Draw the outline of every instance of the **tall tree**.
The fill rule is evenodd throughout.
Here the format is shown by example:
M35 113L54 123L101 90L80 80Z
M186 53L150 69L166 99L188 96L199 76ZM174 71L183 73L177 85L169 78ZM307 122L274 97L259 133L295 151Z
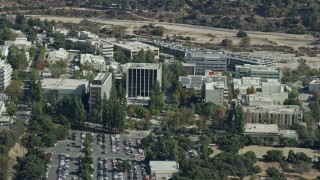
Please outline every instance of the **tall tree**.
M23 93L21 88L22 84L21 81L17 80L12 80L10 84L5 88L4 93L8 96L9 100L10 101L15 103L19 103L18 102Z
M245 120L246 119L245 116L245 112L243 110L242 106L238 105L237 105L235 109L235 116L234 129L236 133L241 134L244 132Z
M164 96L162 92L161 93L160 83L157 81L154 85L151 92L150 93L150 101L149 106L151 110L161 110L163 108L164 104Z
M206 89L206 85L204 81L202 82L201 91L201 97L203 103L205 100Z
M146 63L156 63L155 57L153 52L149 49L148 49L145 56L146 56Z
M7 62L11 65L13 69L17 69L21 71L28 65L27 56L26 58L25 52L24 50L20 50L16 47L14 46L10 48L9 51L7 59Z

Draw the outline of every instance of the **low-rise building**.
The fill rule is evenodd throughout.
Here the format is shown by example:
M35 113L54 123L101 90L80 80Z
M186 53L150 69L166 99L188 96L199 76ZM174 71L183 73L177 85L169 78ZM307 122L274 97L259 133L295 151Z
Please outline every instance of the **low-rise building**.
M109 99L112 85L112 73L106 72L108 73L98 73L96 77L95 77L93 81L90 85L90 111L94 109L95 108L99 98L102 100L104 98Z
M95 39L99 38L98 35L92 33L88 31L80 31L78 34L79 39Z
M124 51L125 55L129 57L127 58L133 59L133 57L139 53L139 51L143 49L146 53L147 50L151 50L154 54L155 58L159 59L159 48L157 47L142 43L143 42L133 41L129 41L123 42L125 41L121 41L119 42L115 42L113 43L116 50L118 48Z
M101 45L102 53L104 57L109 58L113 58L114 56L114 45L112 43L106 42L102 42Z
M179 172L179 165L177 162L173 161L150 161L151 179L154 180L169 179L173 177L171 176L175 173Z
M45 96L50 97L58 97L56 98L61 99L64 97L68 95L73 96L77 96L81 97L86 94L88 93L88 91L89 83L87 79L60 79L48 78L44 78L41 82L42 88Z
M64 60L64 61L68 59L69 58L69 54L65 49L61 48L58 49L60 50L55 50L48 53L48 56L46 61L50 63L55 63L57 61Z
M227 71L227 66L228 62L227 55L222 51L210 51L206 50L206 51L195 50L191 50L186 52L185 58L185 62L187 63L191 63L195 64L195 75L204 75L206 70L220 71L225 72L223 71Z
M179 78L179 82L183 85L181 86L188 89L192 88L195 90L201 90L203 83L221 82L222 81L224 82L224 86L226 90L228 87L227 82L227 78L226 76L222 76L218 75L219 76L212 75L214 76L208 75L203 75L205 76L199 75L190 75L186 76L180 76Z
M312 93L318 93L316 92L320 91L320 80L318 79L314 79L316 80L312 80L309 84L309 92Z
M70 30L63 28L57 28L53 30L57 33L58 33L62 34L66 36L67 36L70 31Z
M270 124L287 125L291 125L296 124L302 121L303 113L299 106L295 105L267 105L263 106L253 106L255 107L249 106L243 106L243 108L246 113L246 115L247 123L251 123Z
M277 124L257 124L247 123L245 126L244 135L253 136L264 138L274 137L275 138L284 137L293 139L298 140L298 136L297 131L293 130L280 130Z
M278 79L263 79L260 77L243 77L240 79L235 78L234 77L233 82L234 89L238 91L240 95L241 94L247 94L247 89L250 87L254 87L257 93L263 93L265 94L270 93L268 94L277 93L282 93L288 91L288 90L285 84L281 84Z
M32 47L32 43L29 41L28 41L26 37L18 37L14 40L16 41L5 41L5 44L3 45L9 46L13 45L19 49L23 49L27 51Z
M0 59L0 90L3 91L11 82L12 68L10 64L5 63L5 61Z
M274 67L274 66L276 63L276 61L269 58L254 57L250 56L246 56L235 54L228 54L229 63L228 68L230 70L234 71L237 65L241 65L240 66L247 64L256 65L264 65L268 67Z
M277 79L280 81L282 77L282 71L279 69L268 67L265 65L257 65L245 64L243 65L236 65L235 70L235 78L250 77L261 77L261 79Z
M7 112L6 111L5 103L4 101L0 101L0 124L1 124L0 126L4 125L8 125L10 122L11 124L10 119L10 118Z
M161 41L155 40L143 39L138 40L144 43L153 45L160 48L160 53L163 53L171 55L177 58L183 59L187 50L186 48L185 48L181 45L180 44L168 43Z
M84 64L88 63L91 64L96 71L105 71L107 66L106 63L106 62L103 56L98 55L86 54L81 54L80 57L80 64Z

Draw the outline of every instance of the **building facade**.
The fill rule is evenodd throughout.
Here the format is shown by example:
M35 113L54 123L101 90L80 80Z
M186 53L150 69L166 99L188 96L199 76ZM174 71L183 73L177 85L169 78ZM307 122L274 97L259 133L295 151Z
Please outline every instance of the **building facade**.
M227 67L228 63L227 55L223 53L225 52L219 51L202 51L190 50L192 51L187 51L185 57L185 62L187 63L191 63L195 64L195 75L204 75L206 70L219 71L227 71Z
M267 67L274 67L276 61L273 60L268 58L253 57L247 56L237 55L229 54L228 57L229 62L228 67L228 69L234 71L237 65L243 65L247 64L256 65L263 65Z
M246 64L242 65L237 65L235 68L235 78L250 77L259 77L262 79L277 79L280 81L281 81L282 75L282 71L279 69L267 67L266 65L257 65Z
M0 61L0 90L3 91L11 82L12 68L10 64L5 63L5 61L1 60Z
M150 63L129 63L127 64L126 65L126 96L129 98L149 98L150 94L150 91L152 91L154 84L158 81L161 87L162 79L162 64Z
M314 80L312 80L309 84L309 92L312 93L318 93L316 92L320 91L320 80L318 79Z
M271 124L286 125L291 125L296 124L302 121L303 113L298 105L265 105L265 106L249 107L243 107L245 112L246 112L247 123Z
M89 98L90 104L90 111L94 109L96 107L96 103L99 101L99 97L101 99L105 98L109 99L112 85L112 73L106 72L108 73L98 73L96 77L95 77L93 81L90 85L90 100Z
M227 96L228 91L226 90L225 92L225 89L224 82L220 81L222 82L218 82L206 83L205 86L206 86L205 93L205 102L211 102L217 105L223 105L224 103L225 95Z
M102 53L104 57L109 58L113 58L114 56L114 45L110 43L106 42L102 42L101 45Z
M133 57L139 53L142 49L146 52L147 50L151 50L154 54L155 58L158 59L159 57L159 48L157 47L146 44L136 41L128 41L124 42L119 42L113 43L116 50L118 48L122 50L123 50L124 53L128 58L133 59Z
M47 97L58 97L56 98L61 99L67 95L72 96L76 96L81 97L86 94L88 93L88 91L89 83L87 79L60 79L50 78L46 78L41 81L41 83L44 95Z

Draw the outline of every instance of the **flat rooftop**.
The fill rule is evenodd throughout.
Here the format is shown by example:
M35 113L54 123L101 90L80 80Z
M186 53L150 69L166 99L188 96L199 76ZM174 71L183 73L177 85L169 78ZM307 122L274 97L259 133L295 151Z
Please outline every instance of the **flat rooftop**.
M211 90L220 89L224 89L225 85L224 87L224 82L223 81L220 81L216 82L206 83L206 90Z
M179 167L177 162L173 161L150 161L150 165L151 171L179 171Z
M279 133L279 129L277 124L260 124L252 123L248 123L246 124L245 125L245 129L244 133L250 133L250 134L254 133L258 133L273 134L277 134Z
M112 73L107 72L105 73L98 73L94 79L95 80L102 80L106 77L107 77Z
M140 51L142 49L159 50L159 48L151 45L147 44L137 41L126 41L124 42L114 42L113 44L119 47L121 47L128 50L135 51Z
M313 80L309 83L312 84L320 84L320 79L316 79L314 80Z
M128 63L127 66L128 68L135 69L158 69L161 65L162 64L154 63Z
M46 78L41 81L43 90L44 89L76 89L78 86L87 84L88 82L88 80L86 79L60 79L50 78Z

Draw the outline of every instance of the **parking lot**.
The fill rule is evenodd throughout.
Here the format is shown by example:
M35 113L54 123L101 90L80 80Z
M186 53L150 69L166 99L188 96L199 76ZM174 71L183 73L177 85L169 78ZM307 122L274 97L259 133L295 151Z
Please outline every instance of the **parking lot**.
M144 159L143 151L139 150L137 144L142 137L147 135L139 132L132 131L131 133L118 135L112 134L105 134L93 133L94 139L92 147L93 163L94 172L93 175L93 179L143 179L143 174L141 169L141 165L140 161ZM78 179L79 171L79 159L83 154L81 151L82 142L81 135L81 131L71 130L70 134L76 133L76 139L74 140L71 138L67 140L61 141L56 143L54 147L48 149L48 152L52 153L52 162L50 163L49 174L49 180L58 180L58 170L61 159L59 156L61 154L65 154L70 155L70 160L68 163L68 174L66 175L66 179ZM122 172L114 171L117 163L121 163L122 161L126 161L131 164L131 169L127 172ZM101 159L100 161L97 159Z

